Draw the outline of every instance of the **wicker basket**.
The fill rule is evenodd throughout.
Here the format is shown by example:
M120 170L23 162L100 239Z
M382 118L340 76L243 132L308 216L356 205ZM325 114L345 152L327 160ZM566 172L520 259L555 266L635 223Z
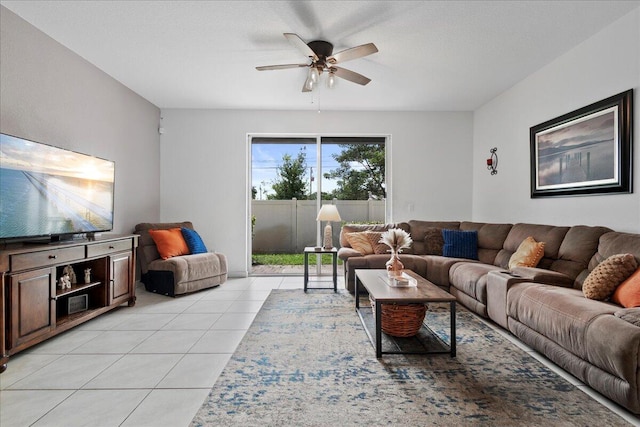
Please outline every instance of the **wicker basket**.
M395 304L381 304L381 329L385 334L396 337L408 337L415 336L421 328L427 309L427 304L407 304L403 305ZM375 321L375 300L369 296L373 313Z

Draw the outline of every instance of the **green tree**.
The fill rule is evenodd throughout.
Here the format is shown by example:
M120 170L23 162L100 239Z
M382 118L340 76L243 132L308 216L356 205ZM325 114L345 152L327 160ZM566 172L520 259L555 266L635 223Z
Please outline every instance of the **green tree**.
M332 200L334 197L333 192L329 193L325 192L322 192L321 195L321 200ZM310 200L316 200L317 198L317 192L313 192L308 198Z
M385 144L363 144L355 143L353 144L342 144L338 145L343 149L340 153L333 155L334 159L339 162L339 167L325 174L325 178L337 180L337 187L333 192L332 197L343 200L366 200L370 197L377 199L382 199L386 197L385 180ZM354 168L354 163L360 166Z
M308 195L307 179L305 177L307 169L306 160L306 150L302 148L295 159L289 154L284 154L282 160L282 164L277 167L277 177L272 184L272 189L275 194L270 194L266 197L270 200L289 200L295 197L299 200L307 199Z

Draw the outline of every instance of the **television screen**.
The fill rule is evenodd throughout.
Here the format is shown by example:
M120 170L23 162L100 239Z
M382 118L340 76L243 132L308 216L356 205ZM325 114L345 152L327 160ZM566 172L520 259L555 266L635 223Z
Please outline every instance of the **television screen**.
M112 230L115 169L115 162L0 133L0 239L8 239L43 236L59 236Z

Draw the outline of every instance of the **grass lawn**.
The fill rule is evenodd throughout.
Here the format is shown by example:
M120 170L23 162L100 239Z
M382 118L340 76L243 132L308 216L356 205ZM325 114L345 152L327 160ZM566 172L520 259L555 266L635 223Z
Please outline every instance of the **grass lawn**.
M254 264L269 265L304 265L304 254L252 254L252 260ZM322 264L331 264L332 260L332 255L328 254L322 254ZM315 264L317 255L315 254L309 254L309 264ZM338 259L338 264L342 264L342 260Z

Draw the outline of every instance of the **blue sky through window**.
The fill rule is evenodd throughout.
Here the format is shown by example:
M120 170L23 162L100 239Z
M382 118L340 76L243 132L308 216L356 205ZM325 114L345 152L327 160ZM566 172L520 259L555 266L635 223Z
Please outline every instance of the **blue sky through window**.
M311 172L314 178L311 184L311 193L317 192L317 183L322 174L338 167L338 162L333 158L333 154L339 153L341 149L338 144L322 144L322 163L323 171L318 171L317 166L317 157L316 144L278 144L261 143L257 144L252 144L252 186L257 189L256 199L266 199L267 194L273 194L272 188L272 184L277 177L277 169L282 163L283 154L289 154L293 158L297 157L300 150L306 147L306 156L307 170L305 177L308 184ZM330 192L337 187L335 180L328 180L324 179L322 185L322 192Z

